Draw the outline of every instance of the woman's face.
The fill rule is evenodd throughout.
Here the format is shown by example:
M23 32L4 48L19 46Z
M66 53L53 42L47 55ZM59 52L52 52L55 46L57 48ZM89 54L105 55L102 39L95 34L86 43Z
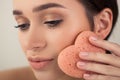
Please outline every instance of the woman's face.
M74 41L78 34L86 30L90 30L89 24L85 11L84 7L76 0L32 0L14 0L14 9L13 13L17 22L19 29L19 30L18 34L21 46L26 56L35 75L38 79L45 80L58 80L57 78L67 77L59 68L57 64L57 58L60 52L66 47L74 43Z

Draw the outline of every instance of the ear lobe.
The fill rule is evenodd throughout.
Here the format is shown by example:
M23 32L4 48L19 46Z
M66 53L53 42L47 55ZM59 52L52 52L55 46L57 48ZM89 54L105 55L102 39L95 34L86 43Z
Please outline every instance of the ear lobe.
M99 13L99 14L94 17L94 22L95 26L94 27L94 31L101 39L105 39L109 34L112 28L113 15L111 10L107 8L105 9Z

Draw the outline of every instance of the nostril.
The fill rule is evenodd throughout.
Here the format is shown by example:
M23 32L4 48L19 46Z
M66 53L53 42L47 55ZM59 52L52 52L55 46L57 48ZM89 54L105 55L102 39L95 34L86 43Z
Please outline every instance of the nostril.
M29 43L28 48L28 50L37 51L39 51L45 48L47 45L45 41L36 41L38 42L33 42Z
M33 47L31 50L34 52L38 52L42 50L44 48L38 47Z
M44 49L46 46L45 44L38 44L40 45L36 45L31 48L32 51L37 52L38 52Z
M46 47L46 42L42 42L40 43L39 43L37 47L41 47L42 48Z

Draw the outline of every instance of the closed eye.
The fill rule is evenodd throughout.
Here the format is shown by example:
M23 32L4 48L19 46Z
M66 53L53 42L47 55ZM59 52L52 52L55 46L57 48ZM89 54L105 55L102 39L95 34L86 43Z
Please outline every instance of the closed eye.
M62 20L57 20L45 21L44 24L45 24L49 27L55 27L59 25L63 20L61 19Z
M14 27L16 28L20 28L20 30L25 30L29 29L30 24L28 23L24 23L26 24L21 24L17 26Z

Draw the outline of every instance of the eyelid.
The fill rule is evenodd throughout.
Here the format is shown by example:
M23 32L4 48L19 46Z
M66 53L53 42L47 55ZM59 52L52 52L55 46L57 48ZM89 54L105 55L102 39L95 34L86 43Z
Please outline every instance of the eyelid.
M22 26L29 26L31 25L27 23L25 24L21 24L17 26L14 27L17 28L18 28Z
M63 20L61 19L59 20L53 20L44 22L44 24L48 26L50 28L54 28L59 26Z
M63 19L63 15L60 13L53 11L51 11L47 12L49 11L45 12L41 14L40 15L41 20L44 21L49 21L54 20Z
M19 24L29 23L29 21L26 17L22 16L15 16L15 19L18 25Z
M44 24L55 22L58 22L56 21L62 22L64 20L60 19L56 19L56 20L45 21Z

